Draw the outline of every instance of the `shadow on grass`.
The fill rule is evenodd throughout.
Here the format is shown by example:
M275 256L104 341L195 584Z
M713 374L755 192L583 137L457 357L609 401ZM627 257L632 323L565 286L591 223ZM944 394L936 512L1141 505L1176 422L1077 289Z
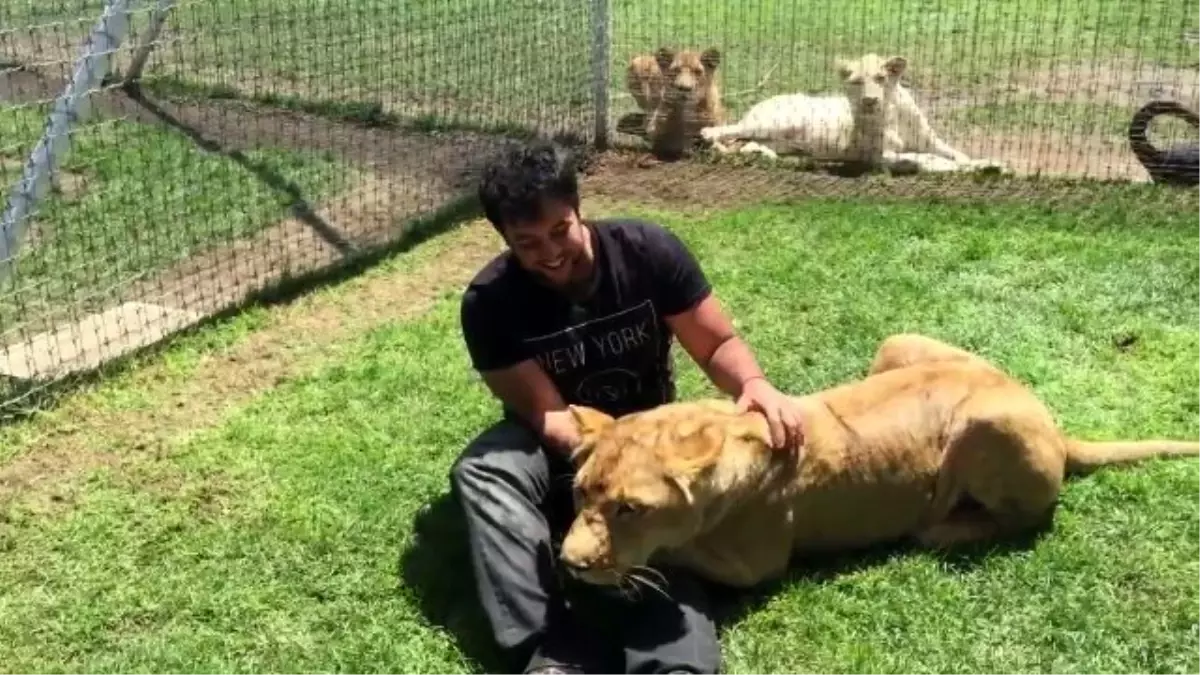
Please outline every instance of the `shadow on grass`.
M423 617L451 634L464 654L477 665L477 672L520 672L524 665L519 655L506 653L493 641L489 625L475 594L474 574L470 566L466 529L461 508L450 492L445 492L418 512L411 529L412 537L409 544L400 551L399 568L400 582L415 594Z
M357 248L347 237L317 214L296 184L288 180L262 162L256 162L240 151L227 149L216 140L205 136L196 128L187 124L145 96L141 88L130 82L124 89L128 97L164 124L181 132L204 150L227 157L254 175L265 184L291 200L287 208L295 218L309 227L322 239L344 256L355 254Z
M475 662L480 672L520 672L527 654L505 654L493 641L488 623L476 598L473 573L470 566L466 529L461 509L450 493L446 491L419 512L412 526L412 538L399 554L399 581L416 595L420 611L427 621L442 628L452 635L467 658ZM846 575L884 565L898 556L911 555L923 551L914 544L890 543L850 552L811 557L795 563L784 577L748 590L709 585L714 620L720 632L762 608L776 595L797 583L821 584L834 582ZM966 571L994 556L1026 550L1050 529L1045 527L1027 535L996 543L963 547L957 550L932 554L951 570Z
M95 385L107 378L135 367L139 359L161 353L185 338L213 324L229 319L252 307L266 307L286 305L316 289L344 282L393 257L408 252L423 243L482 214L475 197L465 197L454 201L426 216L408 220L401 235L389 244L354 252L325 267L285 277L268 286L249 293L243 298L154 344L113 359L92 370L72 373L51 381L27 381L0 376L0 426L18 422L34 414L54 407L59 399L82 386Z

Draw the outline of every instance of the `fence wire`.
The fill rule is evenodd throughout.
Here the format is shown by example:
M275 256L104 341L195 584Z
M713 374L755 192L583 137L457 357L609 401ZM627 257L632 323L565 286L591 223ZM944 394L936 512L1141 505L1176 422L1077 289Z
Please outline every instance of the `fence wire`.
M112 57L112 73L90 92L91 114L72 125L48 190L25 219L0 295L0 399L12 405L49 383L86 370L212 315L293 276L329 268L397 243L417 218L429 217L471 195L476 168L510 139L530 134L567 135L601 148L587 184L598 194L620 199L662 199L711 203L805 195L953 194L982 201L1035 189L1026 177L1140 183L1150 178L1127 139L1131 118L1148 101L1172 101L1193 112L1200 109L1196 7L1175 1L1113 2L1102 0L849 0L835 4L802 0L496 0L181 0L173 3L129 1L129 30ZM647 115L626 81L629 64L666 47L678 54L715 49L720 55L714 73L729 125L772 95L843 91L835 60L871 53L906 59L901 81L939 136L966 156L1002 164L1005 174L986 180L885 182L824 172L803 156L722 155L702 140L690 139L684 156L659 164L644 131ZM0 5L0 176L11 205L57 99L65 91L91 32L109 3L98 0L33 0ZM1165 114L1148 126L1155 147L1196 142L1194 125ZM1180 203L1148 192L1147 208L1195 208L1194 190ZM128 79L138 44L152 38L153 47L138 78ZM147 34L155 8L171 4L160 32Z

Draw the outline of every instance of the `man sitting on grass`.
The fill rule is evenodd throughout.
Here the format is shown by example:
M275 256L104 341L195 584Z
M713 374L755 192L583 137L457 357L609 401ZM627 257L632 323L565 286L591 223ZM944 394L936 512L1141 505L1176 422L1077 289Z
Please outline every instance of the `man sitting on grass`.
M676 388L669 351L674 337L715 384L745 407L766 414L776 447L795 450L803 438L793 402L771 385L712 294L708 280L688 249L675 235L660 226L634 220L583 220L575 164L564 148L541 141L509 151L485 169L479 189L483 210L510 248L487 264L470 282L461 304L462 331L472 363L503 407L503 419L475 439L456 462L450 475L455 493L464 509L477 592L497 642L504 648L532 650L526 673L579 672L598 666L610 646L619 651L626 672L718 672L722 659L705 592L697 580L666 569L666 596L651 592L624 600L608 641L600 641L598 631L581 628L582 613L561 585L554 550L571 519L569 454L578 439L568 403L591 406L617 416L674 401Z

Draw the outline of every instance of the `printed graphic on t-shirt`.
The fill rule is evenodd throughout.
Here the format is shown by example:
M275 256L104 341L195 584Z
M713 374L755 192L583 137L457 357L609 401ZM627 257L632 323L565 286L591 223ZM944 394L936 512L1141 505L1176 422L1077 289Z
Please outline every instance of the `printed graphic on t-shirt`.
M622 408L657 392L659 385L654 376L660 340L655 310L652 301L648 300L636 306L563 329L554 333L524 340L541 366L557 384L567 401L602 408Z

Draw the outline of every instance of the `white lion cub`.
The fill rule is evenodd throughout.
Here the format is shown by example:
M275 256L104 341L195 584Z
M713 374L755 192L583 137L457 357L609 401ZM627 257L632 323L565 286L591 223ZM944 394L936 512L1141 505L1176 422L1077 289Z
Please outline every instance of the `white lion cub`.
M920 171L943 172L993 167L1001 168L999 164L986 160L973 160L938 137L909 91L898 83L907 66L907 60L901 56L886 58L870 53L852 61L839 60L837 67L844 94L811 95L799 93L773 96L755 105L735 124L708 127L701 130L701 136L722 153L733 152L721 141L734 140L749 141L739 151L743 153L759 153L774 159L780 153L800 152L822 161L859 162L874 167L894 167L910 162Z

